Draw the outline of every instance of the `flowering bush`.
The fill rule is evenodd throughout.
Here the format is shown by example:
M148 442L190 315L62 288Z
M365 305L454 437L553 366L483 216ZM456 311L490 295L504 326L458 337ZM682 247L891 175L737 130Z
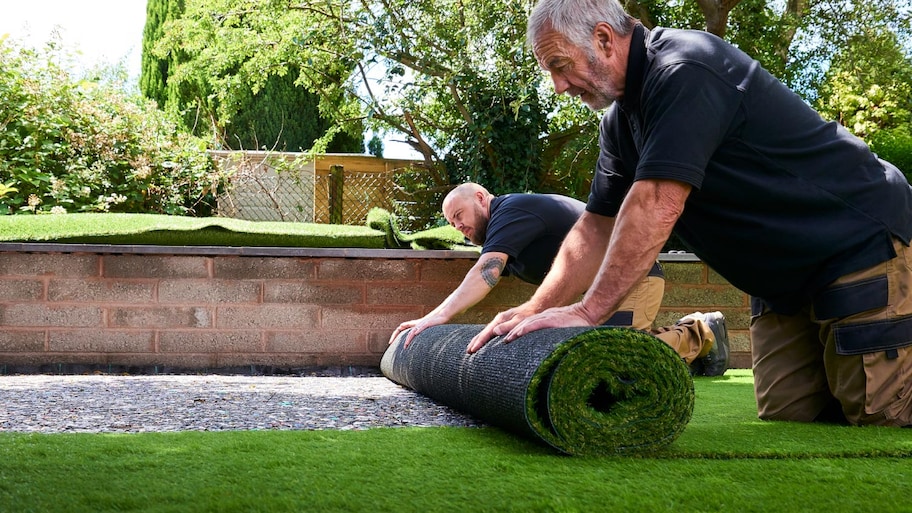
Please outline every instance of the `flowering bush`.
M98 80L75 80L62 64L63 54L51 44L43 51L19 47L0 36L0 150L0 214L56 212L142 212L181 215L209 215L214 207L215 197L224 180L207 154L205 141L180 131L174 120L137 94L128 94L114 84Z

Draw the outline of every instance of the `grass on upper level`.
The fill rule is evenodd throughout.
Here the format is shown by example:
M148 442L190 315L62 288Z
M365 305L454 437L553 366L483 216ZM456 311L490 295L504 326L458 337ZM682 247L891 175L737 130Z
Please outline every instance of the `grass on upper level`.
M464 242L463 235L450 225L405 235L397 230L389 212L375 208L371 213L370 225L342 225L310 223L254 221L217 217L198 218L152 214L87 213L81 214L0 216L0 242L56 242L63 243L192 246L362 248L464 249L458 246Z

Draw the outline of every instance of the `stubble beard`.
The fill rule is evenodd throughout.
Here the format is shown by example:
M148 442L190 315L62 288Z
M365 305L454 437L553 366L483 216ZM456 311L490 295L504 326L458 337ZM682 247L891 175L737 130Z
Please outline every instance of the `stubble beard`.
M594 54L590 54L588 59L589 63L589 88L580 98L587 107L594 111L598 111L607 108L617 100L618 96L611 86L609 79L610 72L607 66L605 66L596 58Z

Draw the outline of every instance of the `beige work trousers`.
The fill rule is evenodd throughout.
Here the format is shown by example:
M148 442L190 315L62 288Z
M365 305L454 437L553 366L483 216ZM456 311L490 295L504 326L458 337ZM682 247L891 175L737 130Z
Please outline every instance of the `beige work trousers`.
M710 350L714 342L713 335L709 328L702 320L693 318L686 318L671 326L652 329L660 307L664 293L665 279L655 276L647 276L625 299L617 312L632 312L632 320L631 327L649 332L664 342L677 352L688 365L697 358L705 356Z
M764 306L753 312L750 327L755 388L759 418L774 420L809 421L822 420L845 421L854 425L912 426L912 251L898 240L894 245L898 256L873 267L841 277L798 314L789 316L774 313Z

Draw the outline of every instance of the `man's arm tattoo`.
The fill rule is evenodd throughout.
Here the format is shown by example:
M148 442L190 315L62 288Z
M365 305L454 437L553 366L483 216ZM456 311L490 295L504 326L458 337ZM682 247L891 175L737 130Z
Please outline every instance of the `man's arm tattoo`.
M501 276L502 271L505 265L505 261L498 257L492 257L483 264L480 272L483 279L488 285L489 287L493 288L498 282Z

